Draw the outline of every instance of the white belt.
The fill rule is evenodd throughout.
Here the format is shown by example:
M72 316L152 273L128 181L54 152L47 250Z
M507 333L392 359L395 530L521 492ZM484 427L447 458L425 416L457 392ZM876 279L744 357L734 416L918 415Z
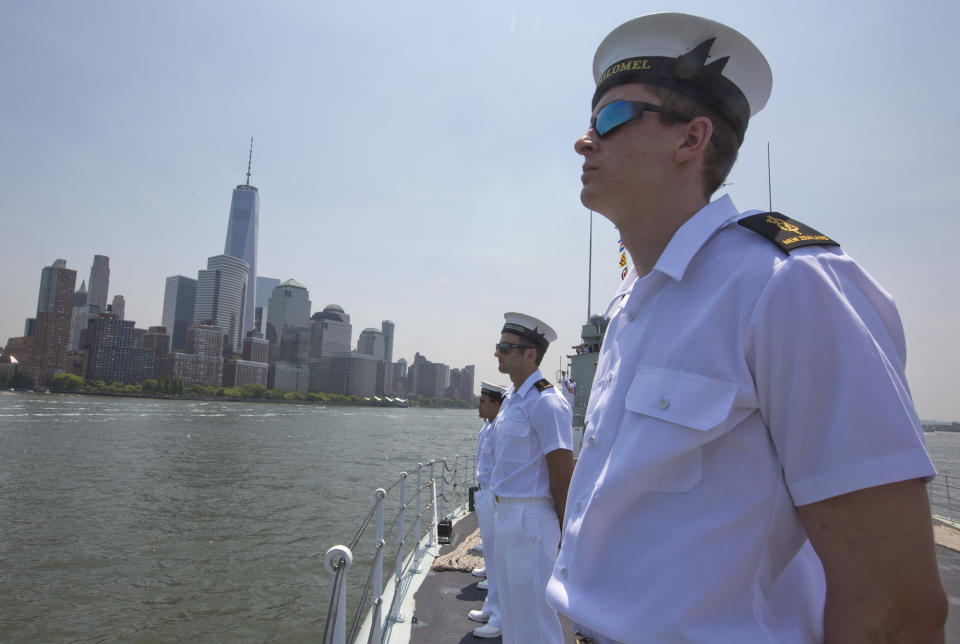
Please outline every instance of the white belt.
M497 503L510 504L531 504L538 503L553 502L552 497L502 497L495 495L494 496Z

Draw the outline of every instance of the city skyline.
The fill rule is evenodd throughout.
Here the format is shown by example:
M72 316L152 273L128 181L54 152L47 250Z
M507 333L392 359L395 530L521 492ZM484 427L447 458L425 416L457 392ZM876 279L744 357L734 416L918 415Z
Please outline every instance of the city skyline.
M0 219L7 244L0 263L6 278L0 290L0 340L19 336L36 303L40 269L63 257L83 281L95 253L110 257L110 293L125 296L125 316L144 328L161 323L165 278L195 272L222 249L232 187L243 184L251 135L257 147L252 172L261 199L256 273L305 284L317 309L334 302L349 311L358 330L391 318L399 329L393 358L423 353L451 365L476 364L476 379L507 384L492 355L505 310L524 310L550 323L561 337L547 352L543 372L551 379L577 341L588 311L602 312L619 283L617 232L601 215L593 218L593 282L587 285L589 213L579 202L580 160L571 147L587 123L593 86L590 67L595 47L613 26L658 6L611 0L601 13L543 2L457 7L438 2L369 7L240 4L236 10L176 1L162 5L10 1L0 28L0 69L11 97L0 120ZM769 105L752 120L726 189L740 209L772 207L837 239L897 300L907 338L907 375L921 419L960 420L955 370L960 354L953 337L960 322L958 263L951 242L960 232L952 207L958 133L948 109L959 90L941 80L953 74L952 26L960 17L958 4L939 0L920 7L894 2L738 3L728 6L693 0L681 10L717 18L748 35L768 57L774 72Z

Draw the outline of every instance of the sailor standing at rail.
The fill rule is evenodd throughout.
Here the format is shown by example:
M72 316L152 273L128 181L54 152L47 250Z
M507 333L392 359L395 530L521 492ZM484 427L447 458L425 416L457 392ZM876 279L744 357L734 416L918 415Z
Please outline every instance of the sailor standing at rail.
M572 451L572 416L570 407L555 387L544 378L538 367L550 342L558 337L543 321L521 313L507 313L495 354L500 372L508 375L512 382L492 429L493 466L491 482L495 505L495 575L499 593L503 640L504 644L561 644L563 636L557 612L545 602L545 588L557 554L568 486L573 468Z
M573 146L584 159L581 202L615 224L634 263L612 303L586 415L584 444L570 485L563 542L546 594L551 604L580 626L580 641L655 643L943 642L947 605L937 568L925 479L934 475L905 376L905 338L893 299L828 237L779 213L738 212L728 195L710 201L734 163L750 117L764 107L772 87L772 73L761 51L741 33L716 22L683 13L647 15L619 26L604 39L594 57L595 90L589 127ZM798 81L816 94L816 71ZM809 123L797 122L788 135L802 137ZM879 39L878 58L892 45ZM832 111L833 120L856 117Z
M482 609L469 611L468 618L486 624L473 630L474 636L481 638L493 638L501 636L501 618L494 555L496 539L494 522L495 518L494 501L490 486L490 478L493 467L492 443L489 439L493 421L498 415L506 388L482 381L478 407L479 416L485 421L479 433L476 460L476 480L479 488L474 497L475 507L482 539L484 566L486 572L487 594Z

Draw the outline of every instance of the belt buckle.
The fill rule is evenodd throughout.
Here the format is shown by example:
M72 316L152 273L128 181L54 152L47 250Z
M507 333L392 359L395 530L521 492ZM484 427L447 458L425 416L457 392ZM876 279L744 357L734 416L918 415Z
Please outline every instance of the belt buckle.
M594 641L592 637L587 637L578 631L574 633L576 644L592 644Z

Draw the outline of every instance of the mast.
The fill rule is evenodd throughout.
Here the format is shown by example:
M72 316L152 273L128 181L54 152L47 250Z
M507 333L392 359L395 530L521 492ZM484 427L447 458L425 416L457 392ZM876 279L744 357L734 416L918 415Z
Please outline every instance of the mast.
M773 211L772 206L772 192L771 169L770 144L768 140L767 147L768 175L768 209L771 213Z
M592 277L592 234L593 212L591 209L590 213L588 255L588 290L587 313L587 322L589 323L591 315L591 299Z

